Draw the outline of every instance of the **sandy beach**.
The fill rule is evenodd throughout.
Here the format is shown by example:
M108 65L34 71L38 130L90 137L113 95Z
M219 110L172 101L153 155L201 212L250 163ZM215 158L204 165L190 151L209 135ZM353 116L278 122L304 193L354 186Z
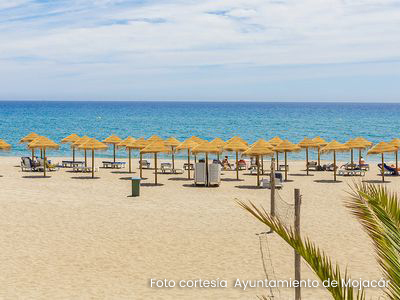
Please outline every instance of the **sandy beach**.
M232 287L236 279L249 280L265 278L260 254L258 234L266 229L238 206L236 200L249 201L269 207L270 190L255 188L256 178L241 171L241 181L235 181L235 171L224 171L220 188L194 187L185 175L159 175L160 186L152 186L155 170L145 170L140 197L130 198L130 176L125 170L100 169L96 174L99 179L88 179L88 174L72 173L69 168L49 173L50 178L42 178L39 172L21 172L19 157L0 157L0 215L0 298L5 299L235 299L255 299L257 295L268 295L267 290L261 288L244 290ZM349 184L360 177L338 177L340 183L332 183L332 172L311 172L312 176L305 176L304 161L290 161L289 181L279 193L285 201L293 203L294 188L299 188L303 197L301 209L301 230L321 247L356 279L380 279L381 274L368 238L343 204ZM294 278L293 251L272 233L268 239L276 279ZM228 280L228 288L150 288L150 278L158 279L183 280L195 279ZM331 299L323 288L302 289L303 299ZM369 163L372 167L363 180L380 182L376 163ZM400 191L400 178L388 177L387 185L391 190ZM293 289L273 290L284 299L293 299ZM303 263L301 279L316 279L311 271ZM376 299L383 293L378 289L367 289L368 297ZM138 161L134 160L134 176L138 176ZM56 163L64 158L52 158ZM104 159L97 158L97 166Z

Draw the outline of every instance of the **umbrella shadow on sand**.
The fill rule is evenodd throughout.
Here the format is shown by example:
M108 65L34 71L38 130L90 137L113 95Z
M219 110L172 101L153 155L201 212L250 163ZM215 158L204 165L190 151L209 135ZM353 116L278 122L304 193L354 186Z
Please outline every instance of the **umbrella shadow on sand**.
M331 180L314 180L314 182L319 183L342 183L342 181L338 180L337 181Z
M172 177L174 178L168 178L168 180L175 181L192 181L195 179L191 178L191 179L180 177L174 177L176 178Z
M236 182L243 181L245 180L243 179L229 178L221 178L221 181L231 182L238 181Z
M100 177L83 176L79 176L79 177L77 176L73 176L75 177L69 177L72 179L78 179L85 180L96 179L100 179Z
M158 183L157 184L153 183L141 183L140 186L147 187L157 187L164 186L164 184Z
M51 176L47 176L39 175L37 176L32 175L28 176L22 176L22 178L33 179L38 179L51 178Z
M219 187L214 185L212 186L201 185L189 184L184 184L182 185L183 187L196 188L202 189L207 188L217 188Z
M369 183L381 184L384 183L390 183L391 181L384 180L386 181L382 182L382 180L362 180L362 182Z
M289 176L293 176L304 177L309 177L314 176L314 174L310 174L308 175L304 173L295 173L293 174L289 174Z
M120 177L119 180L132 180L132 176L128 176L130 177ZM141 180L146 180L149 178L141 178Z
M112 171L109 173L116 174L133 174L137 172L122 171Z
M244 189L261 189L263 188L258 186L252 185L243 185L239 186L235 186L235 188Z

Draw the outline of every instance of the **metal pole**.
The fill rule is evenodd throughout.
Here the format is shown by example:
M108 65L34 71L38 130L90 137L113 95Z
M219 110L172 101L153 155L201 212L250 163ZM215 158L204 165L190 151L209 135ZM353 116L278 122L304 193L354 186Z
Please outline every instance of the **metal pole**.
M300 191L299 189L295 189L294 193L295 201L295 211L294 228L294 232L297 237L300 237L300 212L301 200ZM301 258L299 254L295 251L294 254L295 266L294 264L295 270L295 280L300 283L301 277ZM301 288L299 284L295 289L295 300L300 300L301 298Z

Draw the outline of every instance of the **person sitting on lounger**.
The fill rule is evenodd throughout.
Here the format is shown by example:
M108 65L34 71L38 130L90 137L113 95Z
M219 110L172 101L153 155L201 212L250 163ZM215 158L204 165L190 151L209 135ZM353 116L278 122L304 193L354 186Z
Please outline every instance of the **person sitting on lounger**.
M225 158L222 163L225 170L226 169L231 168L231 165L228 160L228 156L225 156Z
M361 166L362 165L366 164L365 160L364 160L362 156L360 159Z

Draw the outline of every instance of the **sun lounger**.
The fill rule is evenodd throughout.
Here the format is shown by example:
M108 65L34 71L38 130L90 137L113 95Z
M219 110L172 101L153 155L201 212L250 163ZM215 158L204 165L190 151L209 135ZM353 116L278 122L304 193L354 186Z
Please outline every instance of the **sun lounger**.
M284 165L279 165L277 169L279 171L285 171L285 170L289 171L289 165L286 165L282 164Z
M275 173L275 187L278 188L283 188L283 178L281 173ZM271 187L271 185L270 178L268 177L261 179L261 185L262 187L270 189Z
M59 170L59 165L57 164L52 164L50 160L46 160L46 169L50 171L55 171ZM43 170L44 168L44 159L38 158L37 160L39 164L34 168L37 170Z
M92 172L92 167L86 167L83 165L75 165L73 168L73 172L84 172L82 173ZM99 171L99 169L100 168L96 167L94 169L95 172Z
M183 174L184 172L184 170L182 169L177 168L179 169L172 169L172 173L175 174Z
M344 169L339 169L338 174L338 175L345 176L365 176L365 171L363 170L349 170L342 168Z
M183 165L184 170L188 170L189 168L189 164L188 163L184 163L184 167ZM190 170L194 170L194 164L192 163L190 163Z
M165 174L166 173L173 173L172 164L170 163L161 163L161 172Z
M399 171L394 168L389 166L385 164L384 165L384 170L383 170L385 175L395 175L395 176L399 175ZM378 164L379 169L380 167L381 173L382 171L382 164Z
M215 185L219 186L221 181L221 166L217 163L213 163L208 165L208 181L209 185Z
M102 161L103 167L104 168L111 168L118 169L125 168L126 162L117 162L107 161Z
M21 161L20 166L21 164L21 170L24 171L36 171L34 165L33 167L32 161L30 157L21 157Z
M66 168L73 168L74 164L84 164L84 161L71 161L63 160L61 164L61 167Z
M150 168L150 162L149 162L146 160L142 160L140 161L139 162L139 166L143 167L141 168L146 168L146 169Z
M359 169L367 171L369 171L370 167L369 168L369 164L361 164L360 166L359 164Z
M308 162L308 169L311 170L316 170L314 171L318 170L318 166L317 162L313 161L312 162Z
M195 185L205 185L207 184L206 171L206 164L204 163L196 163L195 168L195 173L194 171L195 176L194 177L194 181Z

